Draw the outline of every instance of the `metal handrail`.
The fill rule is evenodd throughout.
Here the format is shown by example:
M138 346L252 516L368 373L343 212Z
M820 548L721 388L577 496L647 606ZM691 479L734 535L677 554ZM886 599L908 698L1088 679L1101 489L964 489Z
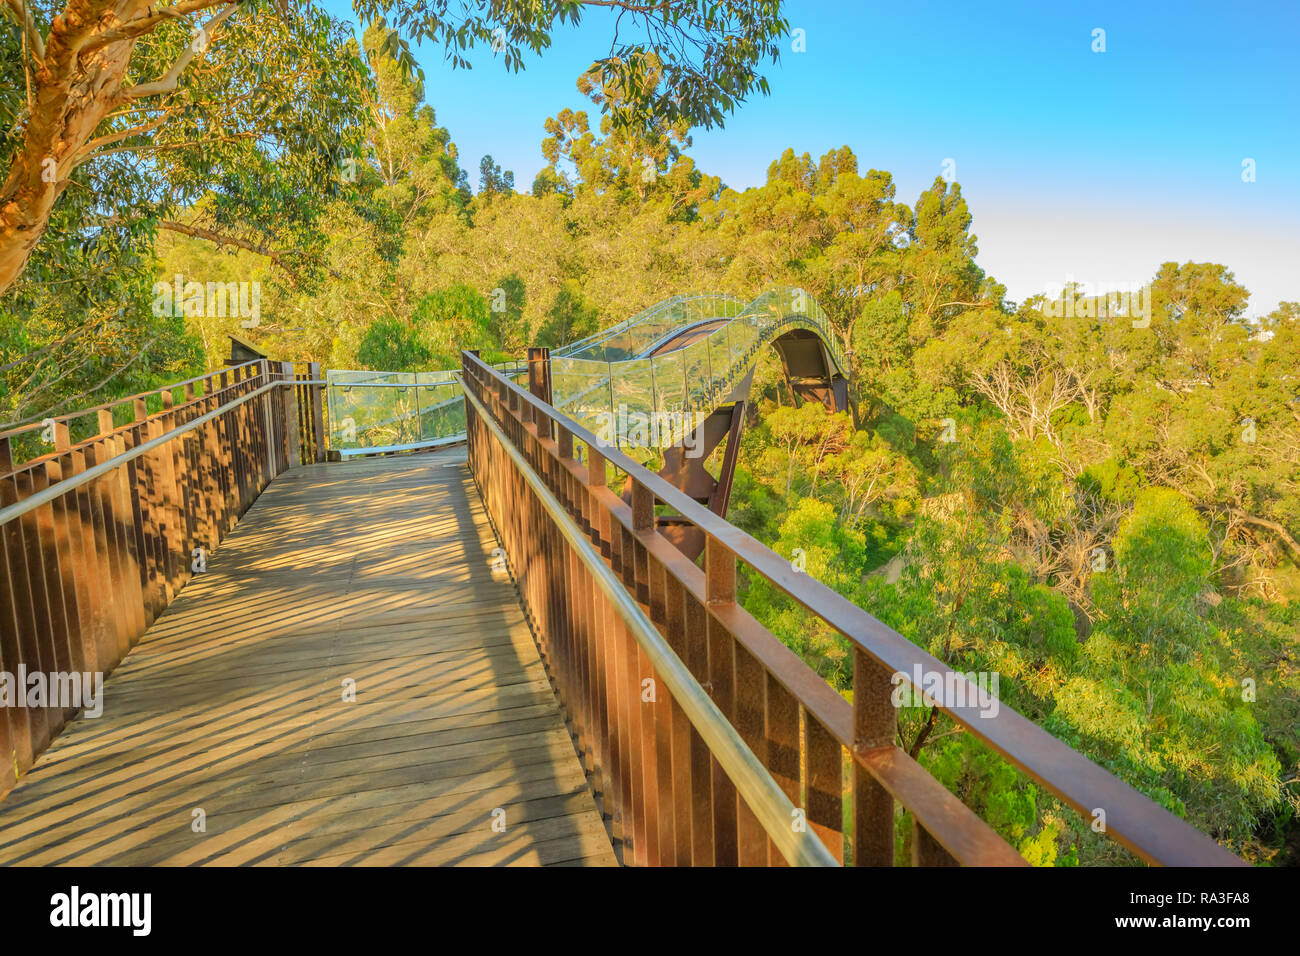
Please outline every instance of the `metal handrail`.
M796 808L660 633L654 623L630 595L575 522L469 388L462 382L464 394L550 515L557 528L595 580L646 655L657 674L709 748L772 841L789 863L802 866L836 866L840 865L819 838L807 830L797 833L791 824Z
M176 389L238 369L257 364L262 360L255 359L215 371L209 372L187 379L112 400L108 402L60 415L49 416L17 425L9 430L0 431L0 438L13 437L44 427L46 421L67 422L102 410L109 409L136 400Z
M688 292L674 295L655 303L643 310L613 325L597 331L582 339L552 351L553 357L572 357L635 327L678 304L706 299L721 300L731 303L743 309L744 301L731 293L717 292Z
M297 384L289 380L278 380L264 385L157 437L144 442L102 463L97 464L34 493L15 504L0 509L0 525L7 523L107 474L116 468L145 454L259 396L275 388Z
M995 716L983 715L977 703L947 705L939 701L938 708L1081 814L1090 818L1097 807L1105 808L1107 833L1142 858L1157 865L1238 866L1246 863L1192 826L1009 707L1001 706ZM777 588L826 622L868 656L893 673L912 674L917 667L923 672L954 673L952 669L829 587L802 572L742 530L727 522L615 447L605 444L580 424L471 357L493 381L511 391L517 399L591 448L662 502L716 541Z

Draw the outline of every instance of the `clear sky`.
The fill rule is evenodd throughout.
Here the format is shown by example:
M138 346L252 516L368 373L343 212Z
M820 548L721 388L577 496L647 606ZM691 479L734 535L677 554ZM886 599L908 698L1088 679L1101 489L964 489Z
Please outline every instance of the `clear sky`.
M1128 2L914 0L904 3L822 3L788 0L784 11L793 29L803 29L807 52L795 53L786 39L781 62L766 69L773 92L743 104L721 130L696 131L691 153L700 167L738 190L764 182L768 165L787 147L814 155L848 144L861 166L891 171L901 200L911 204L950 159L973 214L981 264L1017 300L1068 280L1108 284L1145 281L1164 260L1225 263L1252 293L1249 314L1265 314L1281 300L1300 300L1300 0ZM488 48L473 51L473 71L453 70L431 45L415 49L426 76L426 94L477 186L478 159L490 153L525 191L540 168L544 120L564 107L587 108L574 80L593 59L609 51L610 19L593 10L578 28L563 28L543 56L529 58L525 73L509 74ZM347 0L326 0L331 13L354 20ZM1254 160L1254 182L1243 182L1243 160ZM1104 30L1105 52L1093 52L1096 29Z

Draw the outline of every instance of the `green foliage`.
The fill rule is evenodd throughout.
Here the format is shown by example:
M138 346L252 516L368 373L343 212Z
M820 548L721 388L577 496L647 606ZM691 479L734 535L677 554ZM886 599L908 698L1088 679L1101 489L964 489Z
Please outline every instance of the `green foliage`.
M433 355L420 340L417 330L411 325L391 317L380 317L368 326L357 350L357 361L365 368L387 371L401 371L420 370L427 367Z
M816 579L844 593L853 593L864 570L867 548L865 535L837 523L831 505L805 497L785 517L773 549ZM846 688L851 685L852 659L847 640L778 591L762 577L752 581L745 603L750 612L837 688Z
M778 40L789 31L776 0L725 0L719 3L646 5L631 3L611 3L618 13L614 43L597 62L607 84L619 90L621 95L607 106L611 118L621 127L641 127L661 117L708 128L722 124L727 113L754 93L768 93L767 81L756 71L763 61L779 57ZM387 14L403 35L443 46L452 65L470 69L469 49L488 46L512 72L522 70L526 51L539 54L549 47L552 34L558 26L577 25L583 14L582 4L538 4L524 0L500 0L489 5L433 6L408 0L354 0L354 8L364 23ZM416 71L414 61L403 45L391 50L408 73ZM639 38L638 43L619 38L631 35Z
M1205 525L1182 496L1170 488L1147 488L1138 494L1133 510L1120 524L1113 548L1118 566L1113 574L1099 577L1093 591L1100 610L1114 626L1139 639L1141 646L1150 648L1156 667L1188 657L1202 644L1209 628L1199 612L1199 599L1209 585L1211 558Z
M492 344L492 330L488 301L484 296L465 284L456 284L448 288L427 294L418 301L413 317L420 339L439 368L451 368L459 365L459 354L462 349L477 348Z
M100 402L203 370L191 331L157 321L150 309L158 231L175 227L199 228L228 242L275 251L282 281L310 284L324 275L318 255L323 242L320 226L330 199L344 192L338 166L362 139L361 102L369 76L347 29L317 9L293 9L276 16L261 2L245 5L229 18L172 89L126 101L98 126L82 163L72 169L26 268L0 298L0 421L14 422ZM125 79L128 89L147 89L195 39L190 19L168 19L135 41ZM29 114L16 112L9 95L28 88L7 20L1 41L0 165L7 170L21 158ZM198 273L197 281L254 281L247 273L230 276ZM204 349L215 353L219 344L204 334Z
M356 159L355 180L326 173L317 150L281 169L274 148L206 178L176 166L173 208L184 224L232 227L243 237L272 236L282 257L156 230L148 217L86 237L79 224L93 212L70 197L58 209L56 227L78 237L34 264L42 276L100 273L112 279L23 286L0 327L4 362L67 338L58 360L6 370L37 411L117 370L122 388L173 367L219 360L237 319L147 319L138 325L149 346L113 325L116 315L144 315L153 279L174 274L263 283L263 324L251 334L274 355L390 370L453 368L463 347L513 357L527 345L563 346L679 290L719 288L745 297L776 281L808 288L824 307L848 359L853 412L830 416L817 403L796 404L777 361L760 361L728 517L792 562L956 669L999 674L999 699L1212 835L1257 859L1284 862L1300 809L1300 669L1296 665L1300 492L1294 449L1300 446L1300 305L1286 304L1256 329L1241 321L1246 292L1223 266L1165 263L1154 278L1150 327L1088 315L1053 316L1040 298L1015 306L977 265L972 213L959 185L938 179L907 206L887 171L863 170L847 146L814 157L784 148L757 189L728 190L685 155L705 96L721 104L721 62L704 70L706 83L668 110L644 111L687 80L680 59L663 50L618 52L578 78L581 109L562 108L544 122L544 168L526 194L487 156L475 195L395 28L377 22L365 33L363 74L350 81L367 117L346 156ZM967 732L920 706L900 710L898 742L1038 866L1128 861L1128 857ZM573 14L507 3L432 18L427 8L380 5L404 32L463 47L505 26L509 64ZM841 692L851 691L847 641L760 578L742 580L745 607ZM683 12L688 30L752 16L772 27L769 4ZM127 206L149 188L144 175L107 195ZM331 183L299 196L285 192L311 170ZM762 55L761 35L736 56Z
M1243 700L1224 638L1205 613L1211 555L1204 524L1184 498L1171 489L1151 488L1139 493L1133 512L1121 522L1115 546L1118 569L1095 585L1098 606L1106 621L1084 646L1086 668L1060 696L1058 714L1097 752L1145 784L1144 789L1221 836L1240 841L1250 833L1260 815L1280 799L1279 764L1249 704Z
M564 283L556 294L552 304L546 315L548 321L537 330L536 341L539 346L556 348L581 339L598 330L599 314L595 308L588 303L577 280L569 279Z
M1080 477L1079 484L1092 492L1112 501L1127 503L1133 502L1140 486L1140 477L1133 469L1117 459L1112 457L1089 466Z
M514 174L510 171L503 171L499 165L495 163L490 155L485 155L480 163L479 195L485 199L500 195L511 195L514 191Z

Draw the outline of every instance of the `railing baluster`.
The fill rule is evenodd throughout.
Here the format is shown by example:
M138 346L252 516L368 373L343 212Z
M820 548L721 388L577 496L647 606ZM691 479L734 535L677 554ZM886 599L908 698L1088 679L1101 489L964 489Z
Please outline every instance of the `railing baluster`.
M78 635L78 626L75 588L65 572L67 535L63 501L61 495L37 510L40 545L48 599L51 613L50 652L48 659L53 664L52 669L67 672L73 669L73 651ZM61 468L56 460L47 458L33 473L35 491L42 491L62 480ZM58 719L60 727L66 722L67 712L60 712Z
M804 804L807 814L807 823L837 859L843 860L843 747L833 734L805 708L803 718L804 762L805 766L804 787Z
M674 775L676 771L672 758L672 698L662 686L658 675L654 673L651 662L647 661L646 668L653 675L652 696L644 706L648 707L655 769L651 782L656 789L656 804L657 810L655 850L657 865L672 865L676 863L677 851L675 832ZM649 616L662 632L666 632L667 573L662 563L650 557L650 589Z
M158 511L155 498L154 469L150 455L144 455L134 460L136 476L132 483L144 544L144 555L151 612L148 619L150 624L160 615L167 602L167 598L161 576L161 540L158 530ZM136 399L133 403L134 425L130 432L131 447L138 447L149 439L145 420L148 413L144 399Z
M326 436L324 414L324 390L322 385L310 385L309 390L311 417L313 462L322 462L326 461ZM321 380L321 365L317 362L310 362L309 367L309 375L312 380Z
M81 672L103 672L111 667L109 619L112 615L107 602L112 592L111 581L105 581L103 576L107 566L99 542L103 539L102 516L97 527L93 495L96 486L92 483L76 488L66 496L70 554L75 580L80 623ZM64 457L66 476L72 477L85 472L85 453L81 449L68 451Z
M657 742L657 717L653 701L647 698L654 694L657 680L648 661L636 641L629 641L629 659L633 668L633 683L631 687L634 702L635 750L641 765L638 812L643 818L641 822L645 843L643 861L645 865L657 866L660 862L660 793ZM649 554L635 535L654 532L654 497L642 483L632 482L633 533L625 537L626 557L631 556L625 567L631 572L637 601L644 605L651 604ZM651 619L656 617L651 607Z
M102 633L99 656L100 666L107 670L115 667L130 646L134 617L130 607L134 588L128 578L124 536L119 526L117 474L115 470L92 484L96 511L95 532L103 562L104 584L109 618ZM85 446L85 465L91 468L114 457L112 437L104 435L103 416L100 416L100 439ZM108 414L110 431L112 413Z
M169 534L169 551L173 556L172 579L174 592L178 593L190 576L191 563L189 557L193 546L184 499L185 489L183 471L178 462L182 441L169 442L159 453L162 464L164 498L167 504ZM162 410L155 427L158 436L174 429L177 421L174 409L174 394L169 388L161 392Z
M275 417L284 406L266 368L254 376L252 366L243 366L57 418L48 426L53 451L15 466L10 436L0 434L0 547L0 670L20 667L45 674L51 693L42 707L6 708L0 728L0 796L14 785L13 768L23 774L85 701L53 697L57 674L111 672L190 578L193 548L214 548L239 515L288 461L288 430ZM92 416L96 430L74 445L68 423ZM113 405L130 405L133 420L123 428L114 427ZM161 408L151 415L147 402L156 394ZM184 388L184 403L177 405L177 390ZM219 378L224 386L218 393L212 385Z
M692 729L689 719L676 699L670 696L668 701L669 709L669 731L672 777L674 863L679 866L692 865L692 831L693 827L692 788ZM665 571L665 635L670 647L681 660L687 661L686 607L682 586L675 576Z
M136 500L136 463L132 461L114 469L115 491L115 509L119 538L124 544L126 584L130 614L129 643L120 650L123 656L153 620L147 586L148 582L144 546L143 528ZM112 432L108 451L114 457L124 454L131 445L128 434L114 429L112 411L106 409L99 412L100 431Z
M605 681L608 693L607 703L611 724L611 770L615 787L614 816L617 826L616 836L622 840L625 857L633 848L635 841L632 818L630 738L628 728L626 684L624 677L625 637L622 625L612 605L605 599L606 612L604 625L606 670Z
M852 768L853 790L853 861L855 866L891 866L894 861L894 802L892 796L855 760ZM854 750L860 753L876 748L893 746L897 733L897 713L891 702L893 688L892 673L857 647L854 653Z
M712 776L712 759L709 749L696 728L692 726L690 733L690 752L689 759L692 794L692 857L694 866L715 865L715 852ZM708 615L705 606L690 593L685 593L686 650L685 663L697 681L707 686L709 680Z
M801 806L800 770L799 707L798 700L772 674L765 672L764 727L766 742L766 764L773 778L794 804L799 817L792 817L790 827L806 827L806 808ZM768 864L782 867L786 862L769 838Z
M19 519L0 526L0 667L15 674L20 663L31 663L30 655L35 641L35 619L33 614L34 586L27 567L27 548L24 542L23 521ZM43 711L22 708L7 708L5 766L0 769L0 796L16 783L15 771L25 773L48 736ZM0 508L17 504L18 498L10 440L0 436Z
M733 640L732 647L735 708L733 723L744 741L763 764L770 767L767 751L764 723L765 707L765 670L756 658ZM768 858L768 838L759 820L743 799L738 799L737 824L738 862L742 866L765 866Z
M733 866L738 864L738 801L734 785L714 757L712 764L714 863L720 866ZM735 705L734 638L711 616L707 623L708 649L708 675L710 695L725 717L735 723ZM706 539L705 567L708 606L735 603L735 555L711 535Z

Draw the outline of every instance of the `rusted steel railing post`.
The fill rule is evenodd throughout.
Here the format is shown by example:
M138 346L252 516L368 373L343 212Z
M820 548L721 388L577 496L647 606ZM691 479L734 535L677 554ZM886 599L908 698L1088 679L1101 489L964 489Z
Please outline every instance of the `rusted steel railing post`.
M552 389L550 352L549 348L537 347L529 347L528 352L528 380L530 393L548 405L552 405ZM545 426L547 430L543 437L552 438L548 420Z
M529 392L548 405L552 404L552 391L550 357L550 349L542 347L529 347L527 356Z
M877 748L893 747L897 733L897 712L890 699L893 688L892 673L859 648L855 648L853 685L854 751L859 754ZM892 866L894 861L894 800L858 761L853 763L853 861L855 866Z
M309 396L310 406L313 462L322 462L326 461L326 441L324 417L324 386L312 383L309 387ZM321 376L321 367L319 362L310 362L309 367L309 377L314 382L319 381Z
M712 773L714 866L735 866L738 862L737 825L737 800L734 787L714 758L711 762ZM735 692L734 681L733 639L711 615L707 620L708 688L712 699L722 713L730 720L734 719ZM715 537L707 536L705 549L706 604L710 607L733 604L736 596L736 556Z
M657 696L657 681L646 657L630 632L626 643L629 680L628 689L632 703L631 744L635 756L634 765L641 769L635 805L639 818L638 832L642 840L641 862L645 865L660 865L663 861L661 804L666 804L662 791L657 742L657 717L654 706ZM652 533L654 528L654 495L643 483L632 481L632 533L624 537L626 566L638 603L651 604L648 552L637 535Z
M292 468L300 463L301 449L301 441L298 424L297 391L294 387L285 387L278 392L281 405L281 423L284 433L286 468ZM283 380L292 381L294 376L293 365L289 362L280 362L279 373Z

